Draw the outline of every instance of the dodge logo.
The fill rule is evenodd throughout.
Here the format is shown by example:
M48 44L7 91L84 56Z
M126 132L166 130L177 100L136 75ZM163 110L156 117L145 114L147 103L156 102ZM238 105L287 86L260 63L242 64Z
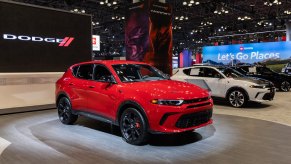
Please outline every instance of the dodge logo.
M75 37L65 37L64 39L54 38L45 38L37 36L32 36L22 35L16 36L18 35L8 34L3 34L3 39L8 40L19 40L24 41L41 42L54 43L58 43L60 47L67 47L73 42L74 38Z

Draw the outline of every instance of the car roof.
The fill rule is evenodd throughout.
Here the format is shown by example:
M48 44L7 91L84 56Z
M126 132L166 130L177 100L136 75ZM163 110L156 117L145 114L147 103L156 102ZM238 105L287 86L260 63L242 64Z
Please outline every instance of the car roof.
M196 68L218 68L216 69L221 68L226 68L224 66L220 66L206 65L198 65L194 66L181 68L179 69L183 69Z
M120 60L95 60L91 61L83 62L72 65L72 67L79 65L88 64L102 64L107 65L122 64L146 64L146 63L134 61Z

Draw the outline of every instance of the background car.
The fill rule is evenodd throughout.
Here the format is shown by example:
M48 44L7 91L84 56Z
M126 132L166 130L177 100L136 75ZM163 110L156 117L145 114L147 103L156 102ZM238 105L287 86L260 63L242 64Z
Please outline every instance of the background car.
M195 67L184 68L180 68L175 75L172 76L171 79L176 80L191 82L194 80L204 80L210 88L212 96L215 97L226 98L233 107L243 107L249 100L259 102L269 101L273 100L275 93L275 89L272 83L268 81L264 80L254 79L246 77L232 68L221 67L207 66L193 66Z
M239 66L233 68L235 69L246 76L255 77L268 80L272 82L275 86L277 88L282 91L286 92L290 91L291 83L291 75L284 74L282 73L278 73L274 71L269 68L262 66Z
M149 133L178 133L194 130L212 123L211 116L212 118L213 103L208 91L189 83L171 80L159 70L149 65L144 63L124 61L92 61L71 66L62 77L56 82L56 102L60 121L65 124L73 124L80 115L103 121L119 126L123 137L125 141L131 144L138 145L145 143L147 141Z
M282 73L289 74L291 74L291 62L287 63L282 69Z

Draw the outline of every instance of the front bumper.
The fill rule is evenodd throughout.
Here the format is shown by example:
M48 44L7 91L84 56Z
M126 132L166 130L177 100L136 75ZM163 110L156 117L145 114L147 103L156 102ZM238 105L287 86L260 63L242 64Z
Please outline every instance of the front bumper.
M251 101L261 102L268 101L272 101L274 98L276 92L276 88L274 87L269 87L271 88L261 89L253 89L252 93L254 94L250 94L250 97L249 97Z
M155 133L177 133L194 130L203 127L212 123L212 118L211 120L213 109L213 103L212 99L208 99L200 102L194 102L188 101L189 103L178 106L153 105L155 112L149 113L150 132Z

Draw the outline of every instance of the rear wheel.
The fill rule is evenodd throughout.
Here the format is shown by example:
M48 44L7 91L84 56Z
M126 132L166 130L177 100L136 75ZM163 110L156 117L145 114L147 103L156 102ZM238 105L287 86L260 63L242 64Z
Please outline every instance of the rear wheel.
M239 90L234 90L229 93L227 98L231 106L232 105L234 107L239 108L243 107L247 102L248 101L247 98L246 94L243 91Z
M130 144L137 145L141 145L145 143L148 139L148 126L143 116L137 109L133 108L127 108L122 114L120 120L120 127L122 136L125 141Z
M287 81L283 81L280 86L280 90L286 92L290 91L290 83Z
M58 114L60 121L64 124L69 125L73 124L77 121L78 117L78 115L74 115L72 112L71 104L69 99L66 97L62 97L59 101L57 106L58 108Z

